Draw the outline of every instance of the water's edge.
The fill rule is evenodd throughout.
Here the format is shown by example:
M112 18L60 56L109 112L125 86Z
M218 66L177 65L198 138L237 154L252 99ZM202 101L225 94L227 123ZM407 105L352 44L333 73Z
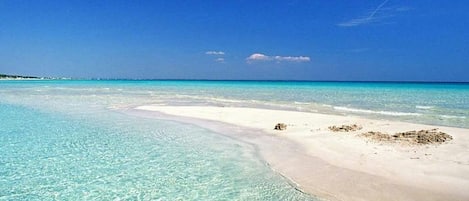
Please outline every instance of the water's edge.
M447 195L435 193L428 190L396 183L385 178L375 175L335 166L317 157L307 154L306 150L303 146L284 137L268 134L263 131L222 122L196 118L172 115L153 111L146 111L134 109L128 109L120 111L126 114L140 117L171 121L198 126L224 136L252 145L258 153L261 160L275 172L287 180L293 188L303 193L309 194L317 199L326 200L369 200L375 198L392 197L397 193L404 197L410 198L414 200L425 194L430 194L443 200ZM360 178L361 183L355 183L350 186L348 180L351 178ZM379 192L369 187L370 183L384 190ZM331 179L327 176L337 174L342 175L341 177ZM281 145L280 150L278 146L273 147L273 145ZM358 192L368 192L366 193L356 193Z

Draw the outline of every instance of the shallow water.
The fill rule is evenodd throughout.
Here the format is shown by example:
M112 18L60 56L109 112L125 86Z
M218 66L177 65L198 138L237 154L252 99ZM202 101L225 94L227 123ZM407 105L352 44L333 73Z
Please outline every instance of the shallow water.
M187 105L211 105L257 107L275 108L332 114L351 115L428 124L469 128L469 83L380 83L358 82L296 82L242 81L130 81L126 80L104 81L85 81L0 81L0 93L3 99L17 103L19 98L28 103L42 101L54 101L58 102L57 106L62 106L64 101L70 104L80 105L84 102L93 106L100 107L119 108L144 104Z
M51 113L16 105L0 104L1 117L0 151L2 155L0 162L0 200L82 200L86 199L97 200L126 199L136 200L312 200L313 198L298 191L281 176L273 172L269 168L257 155L253 147L194 126L134 117L112 112L106 113L99 113L92 117L65 115L55 112Z
M261 107L349 115L469 128L469 84L363 83L305 82L244 82L222 81L0 81L0 200L40 200L61 199L80 200L84 199L101 200L117 199L144 200L306 200L316 199L298 191L284 178L271 170L260 158L252 146L194 126L127 115L120 111L146 104L179 105L208 105Z

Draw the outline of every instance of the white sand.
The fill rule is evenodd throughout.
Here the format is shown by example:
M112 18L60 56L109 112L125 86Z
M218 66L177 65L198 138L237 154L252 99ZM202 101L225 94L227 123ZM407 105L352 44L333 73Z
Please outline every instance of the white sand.
M309 193L331 200L469 200L469 129L456 128L367 119L358 117L329 115L302 112L246 108L199 106L139 106L138 110L152 111L172 115L220 122L261 131L276 138L287 139L283 141L264 137L250 142L258 145L265 160L277 171L297 183L301 189ZM377 131L390 133L437 128L453 136L453 141L439 145L406 146L399 144L377 143L355 135L369 131ZM363 130L345 133L340 132L336 133L326 129L329 125L355 124L363 125ZM275 124L280 122L288 124L288 128L284 131L273 130Z

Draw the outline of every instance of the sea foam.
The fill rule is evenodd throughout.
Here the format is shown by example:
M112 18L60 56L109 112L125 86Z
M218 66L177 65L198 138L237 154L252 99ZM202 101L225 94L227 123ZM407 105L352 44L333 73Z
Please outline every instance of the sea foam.
M416 105L415 107L418 109L424 109L425 110L432 109L435 107L433 106L428 106Z
M335 106L333 108L336 110L352 112L361 113L375 114L379 114L393 116L419 116L423 114L417 113L408 113L404 112L386 111L378 111L363 109L352 108Z
M448 119L466 119L466 116L461 116L447 115L440 115L440 117Z

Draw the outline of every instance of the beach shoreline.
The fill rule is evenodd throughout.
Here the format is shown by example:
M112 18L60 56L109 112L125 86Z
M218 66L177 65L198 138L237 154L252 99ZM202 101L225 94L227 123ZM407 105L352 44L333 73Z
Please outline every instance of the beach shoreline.
M330 115L301 112L265 109L205 106L167 106L147 105L137 107L130 110L132 114L154 118L182 122L196 125L254 145L258 148L261 156L273 170L279 173L297 184L298 188L305 192L327 200L464 200L469 198L469 194L463 190L469 188L469 156L467 148L469 144L469 138L464 135L469 129L436 126L379 120L367 119L359 117ZM454 136L452 141L436 145L419 145L409 146L405 145L374 142L356 135L365 131L398 132L421 129L431 129L437 128ZM334 133L326 128L329 126L354 123L363 126L363 130L346 133ZM284 131L273 130L274 125L281 122L287 124L288 128Z

